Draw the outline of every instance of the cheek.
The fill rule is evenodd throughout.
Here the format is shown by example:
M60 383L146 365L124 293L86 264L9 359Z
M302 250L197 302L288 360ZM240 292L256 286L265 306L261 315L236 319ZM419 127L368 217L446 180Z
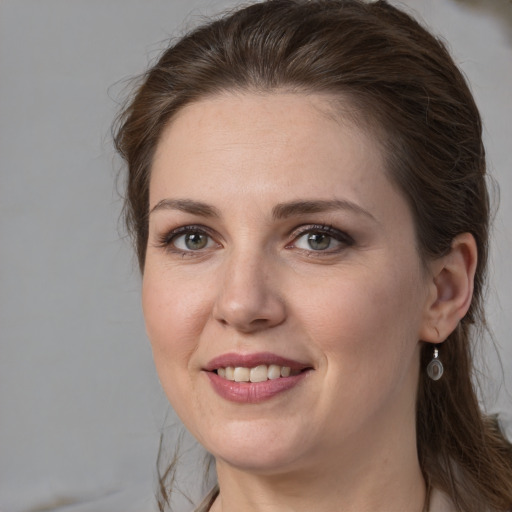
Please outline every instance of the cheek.
M410 360L418 340L419 327L421 315L422 295L418 285L418 278L415 272L408 276L401 268L394 268L391 263L387 268L387 272L374 272L370 270L349 273L332 280L330 285L322 291L322 298L313 288L300 295L302 303L300 316L309 332L309 336L317 342L325 356L326 362L345 375L366 375L370 378L376 372L391 375L399 371L405 360Z
M331 391L320 396L317 404L319 409L326 412L326 428L331 429L334 437L341 428L346 436L363 427L368 418L375 418L383 411L413 403L419 362L417 349L418 345L417 329L421 300L415 282L404 277L402 273L390 274L386 276L366 275L364 279L339 279L336 284L329 288L320 306L312 293L304 294L303 299L307 296L309 307L304 307L301 317L311 339L320 351L325 373L325 387ZM347 420L347 411L352 419Z
M188 370L190 359L196 348L200 333L209 316L206 294L202 293L195 293L190 291L190 283L181 283L179 279L168 280L162 272L158 276L148 272L144 277L142 289L142 303L147 333L152 346L155 365L164 389L169 387L169 380L179 380L175 376L181 372Z
M147 333L152 347L154 363L162 387L174 410L185 424L191 424L196 410L198 409L197 394L195 390L196 382L191 378L194 369L191 365L203 327L209 316L205 294L191 293L190 283L181 283L179 279L169 279L165 272L145 272L142 289L142 303Z

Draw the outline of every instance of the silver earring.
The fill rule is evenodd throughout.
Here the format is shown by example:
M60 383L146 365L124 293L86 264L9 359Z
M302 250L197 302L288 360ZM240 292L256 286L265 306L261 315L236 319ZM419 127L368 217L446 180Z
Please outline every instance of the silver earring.
M444 368L442 363L438 357L439 353L437 348L434 348L434 353L433 358L430 362L427 367L427 373L430 378L435 381L439 380L442 376L444 372Z

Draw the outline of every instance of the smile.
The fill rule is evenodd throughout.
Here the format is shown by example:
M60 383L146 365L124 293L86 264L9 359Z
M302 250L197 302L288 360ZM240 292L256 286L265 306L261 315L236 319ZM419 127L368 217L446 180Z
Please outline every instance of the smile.
M214 391L222 398L229 401L239 403L257 403L268 400L297 386L314 368L310 365L281 357L274 354L266 353L239 355L234 353L222 355L214 359L203 369Z
M216 372L218 376L229 381L258 383L297 375L301 371L293 370L288 366L281 366L274 364L270 365L259 365L251 368L238 366L238 367L229 366L224 368L218 368Z

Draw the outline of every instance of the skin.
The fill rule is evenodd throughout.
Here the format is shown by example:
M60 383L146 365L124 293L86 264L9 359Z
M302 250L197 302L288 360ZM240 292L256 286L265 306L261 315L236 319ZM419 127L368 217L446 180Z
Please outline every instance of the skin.
M335 114L329 96L280 93L266 94L225 94L198 101L181 110L164 132L155 154L150 184L149 240L143 279L143 308L159 379L173 407L193 436L216 458L220 492L213 511L390 511L421 511L426 491L416 455L415 400L419 368L420 340L441 343L469 306L475 258L470 235L455 242L453 251L443 259L424 266L417 252L413 219L406 200L386 176L384 159L376 139ZM203 369L212 358L228 352L246 353L269 352L305 363L313 369L296 387L259 404L232 403L215 393ZM338 207L309 213L298 207L275 211L281 205L300 201L339 201ZM309 234L323 235L316 226L329 226L337 232L324 233L331 246L322 251L308 243ZM207 236L205 248L189 249L179 228L194 226L188 233Z

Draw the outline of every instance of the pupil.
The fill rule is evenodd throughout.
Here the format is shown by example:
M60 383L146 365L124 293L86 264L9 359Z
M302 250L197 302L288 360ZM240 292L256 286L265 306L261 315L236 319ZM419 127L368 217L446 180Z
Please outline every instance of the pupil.
M195 250L201 249L205 247L207 243L206 236L201 234L196 233L194 234L187 234L185 238L185 243L188 249Z
M311 248L315 250L324 250L328 248L330 244L330 236L323 234L316 233L318 234L310 234L308 238L308 242Z

